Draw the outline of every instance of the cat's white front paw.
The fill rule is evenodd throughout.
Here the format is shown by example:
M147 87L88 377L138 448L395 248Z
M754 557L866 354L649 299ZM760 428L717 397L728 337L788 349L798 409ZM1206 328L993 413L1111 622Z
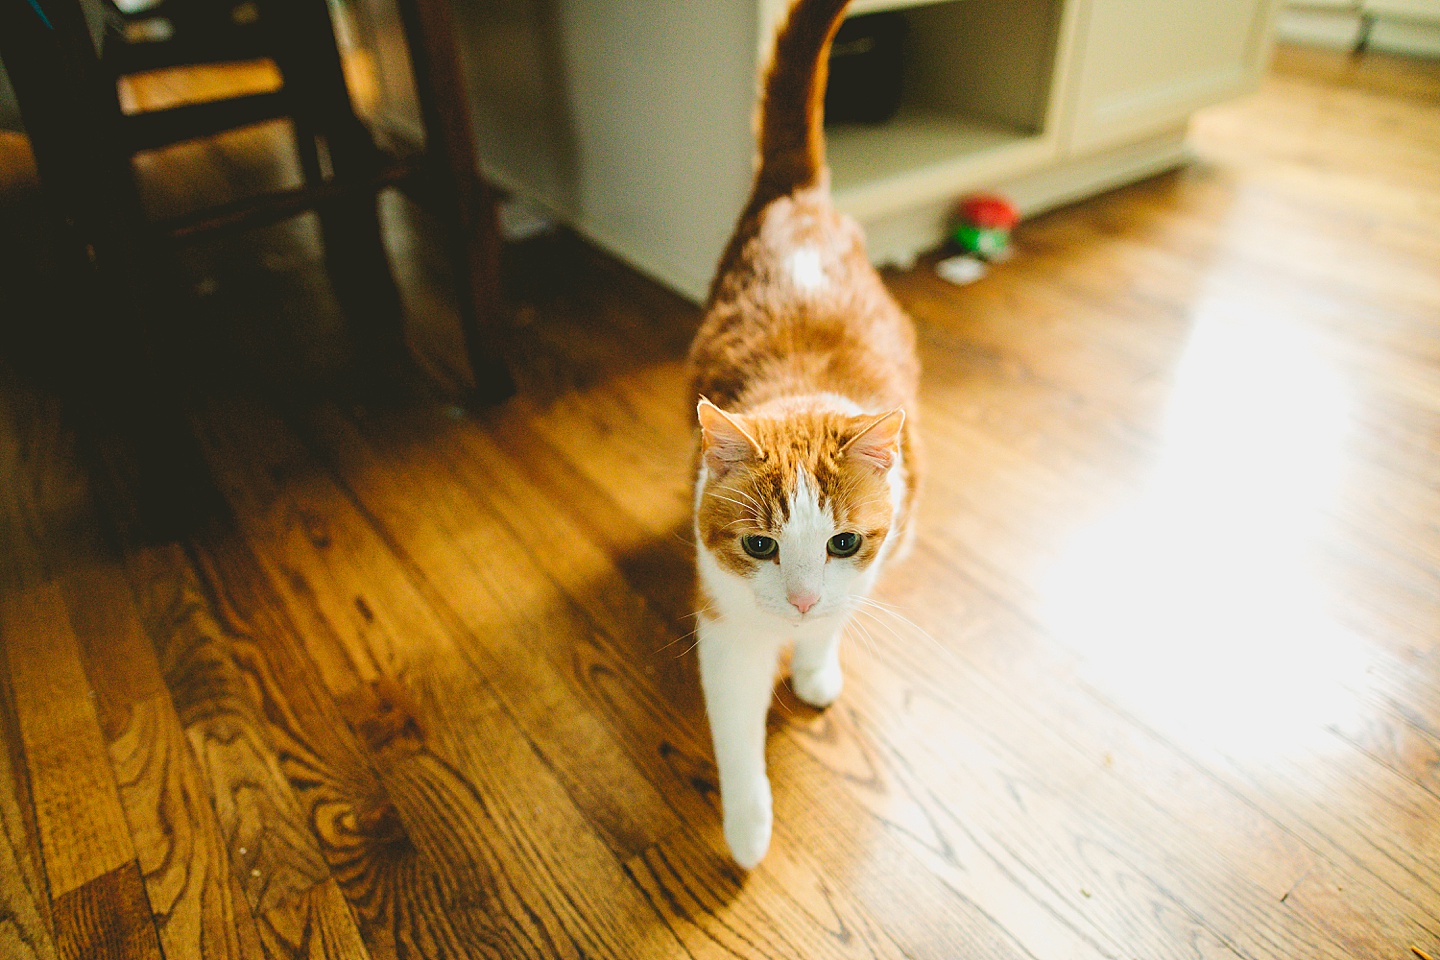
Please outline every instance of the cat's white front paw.
M806 703L814 707L822 709L828 707L838 699L843 687L843 674L837 658L831 657L828 662L815 669L806 669L798 667L792 672L792 686L797 696Z
M745 869L753 869L763 858L767 851L771 840L773 816L770 792L767 785L763 791L740 802L724 805L724 834L734 860Z

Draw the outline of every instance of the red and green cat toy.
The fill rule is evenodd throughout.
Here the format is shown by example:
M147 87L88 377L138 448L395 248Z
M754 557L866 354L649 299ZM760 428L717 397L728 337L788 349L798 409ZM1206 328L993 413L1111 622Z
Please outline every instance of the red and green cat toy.
M1000 260L1008 256L1010 233L1020 218L1015 208L1006 198L993 194L975 194L962 201L957 211L956 223L951 234L951 239L964 250L988 260Z

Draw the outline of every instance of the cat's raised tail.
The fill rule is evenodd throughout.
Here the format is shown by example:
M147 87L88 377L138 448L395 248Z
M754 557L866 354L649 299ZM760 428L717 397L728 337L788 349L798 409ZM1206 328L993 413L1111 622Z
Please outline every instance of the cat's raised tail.
M759 163L751 209L758 209L772 200L818 183L824 164L823 108L826 85L829 48L850 0L794 0L785 23L777 36L760 107L759 130Z

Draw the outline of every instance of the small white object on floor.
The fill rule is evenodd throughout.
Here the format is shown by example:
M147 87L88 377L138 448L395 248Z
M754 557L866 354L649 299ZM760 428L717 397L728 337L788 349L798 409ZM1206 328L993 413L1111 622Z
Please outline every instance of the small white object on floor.
M969 255L957 255L937 262L935 268L938 276L955 285L967 285L981 279L987 272L987 265L979 259Z

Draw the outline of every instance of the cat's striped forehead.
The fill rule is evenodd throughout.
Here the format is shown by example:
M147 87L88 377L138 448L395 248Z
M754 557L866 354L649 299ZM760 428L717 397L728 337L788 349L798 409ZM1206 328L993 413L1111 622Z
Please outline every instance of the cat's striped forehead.
M747 534L779 535L802 517L825 517L837 533L847 529L865 536L867 545L856 559L861 565L868 563L890 530L893 507L886 473L871 462L843 452L867 419L837 414L809 413L775 419L747 418L745 423L763 454L749 459L721 477L711 477L702 490L697 511L697 529L703 542L723 566L741 573L755 566L753 560L745 557L737 540Z
M803 489L823 509L840 500L862 479L844 460L840 451L854 433L853 418L818 414L809 414L773 420L755 419L748 423L764 455L748 465L737 478L764 507L766 525L776 527L788 520L796 494Z

